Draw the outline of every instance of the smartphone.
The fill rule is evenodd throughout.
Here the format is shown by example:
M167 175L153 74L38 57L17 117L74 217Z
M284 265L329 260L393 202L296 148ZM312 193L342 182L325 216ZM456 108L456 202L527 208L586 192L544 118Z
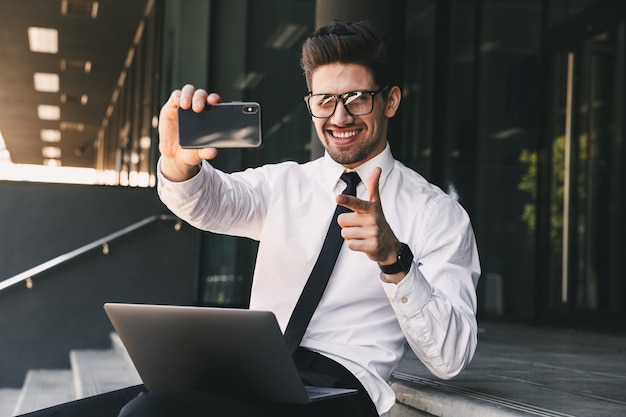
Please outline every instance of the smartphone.
M204 111L197 113L190 109L188 110L178 109L178 125L180 146L184 148L258 148L262 146L261 120L261 106L255 102L226 102L213 105L206 104Z

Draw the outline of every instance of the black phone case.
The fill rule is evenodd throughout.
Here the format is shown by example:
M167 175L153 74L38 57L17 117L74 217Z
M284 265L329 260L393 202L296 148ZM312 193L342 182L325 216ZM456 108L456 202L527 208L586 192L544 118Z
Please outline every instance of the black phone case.
M188 110L178 109L179 144L182 148L257 148L262 146L261 119L261 109L259 104L254 102L229 102L215 105L207 105L204 111L197 113L190 109Z

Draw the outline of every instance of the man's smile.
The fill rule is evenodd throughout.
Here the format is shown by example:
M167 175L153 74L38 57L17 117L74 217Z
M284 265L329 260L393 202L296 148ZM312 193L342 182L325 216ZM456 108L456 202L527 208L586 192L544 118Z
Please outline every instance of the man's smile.
M359 133L357 131L341 132L331 131L331 135L332 133L334 137L341 139L346 139L354 136Z
M340 143L344 142L348 142L354 138L362 132L362 129L353 129L347 130L341 130L329 129L328 131L332 137L335 141Z

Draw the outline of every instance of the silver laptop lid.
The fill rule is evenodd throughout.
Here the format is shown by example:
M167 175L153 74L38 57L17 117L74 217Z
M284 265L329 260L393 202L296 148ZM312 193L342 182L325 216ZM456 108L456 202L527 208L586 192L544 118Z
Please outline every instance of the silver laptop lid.
M237 309L106 303L104 308L127 350L147 389L151 390L168 389L199 389L241 395L246 397L280 402L307 403L309 399L274 315L270 312Z

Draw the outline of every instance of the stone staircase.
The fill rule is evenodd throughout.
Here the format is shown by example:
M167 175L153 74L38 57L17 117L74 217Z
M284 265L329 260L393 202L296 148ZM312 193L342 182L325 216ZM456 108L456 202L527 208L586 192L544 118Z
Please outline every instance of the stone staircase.
M70 352L71 369L46 369L30 370L27 374L21 389L0 389L0 417L11 417L81 398L130 386L140 384L141 380L116 333L111 333L111 349L101 350L75 350Z
M407 353L394 373L391 386L398 398L388 417L602 417L626 416L626 391L623 386L626 379L626 338L623 334L609 335L548 328L544 329L505 323L491 323L483 326L478 347L475 357L463 374L453 380L443 381L430 377L428 371L412 352ZM10 417L72 400L137 384L141 382L117 334L112 334L111 350L77 350L70 353L71 370L33 370L28 372L22 389L0 389L0 417Z

